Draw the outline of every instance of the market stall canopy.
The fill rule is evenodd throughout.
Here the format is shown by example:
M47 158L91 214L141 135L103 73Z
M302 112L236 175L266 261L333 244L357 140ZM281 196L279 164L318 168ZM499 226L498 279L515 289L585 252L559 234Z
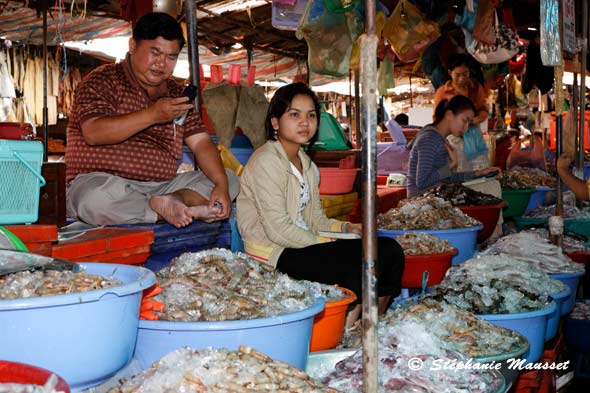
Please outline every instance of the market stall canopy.
M54 9L50 10L48 18L48 45L55 45L62 41L81 41L118 36L128 36L132 33L130 24L124 20L101 16L94 16L86 10L85 16L83 11L76 7L74 12L60 12ZM14 41L20 41L27 44L38 45L43 44L43 36L42 19L35 9L24 6L23 2L9 1L0 5L0 34L3 39Z

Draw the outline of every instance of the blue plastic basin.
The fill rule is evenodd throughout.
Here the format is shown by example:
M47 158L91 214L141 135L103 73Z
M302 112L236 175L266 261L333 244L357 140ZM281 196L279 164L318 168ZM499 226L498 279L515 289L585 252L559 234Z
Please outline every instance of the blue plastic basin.
M408 232L416 232L427 233L449 241L452 246L458 249L458 253L452 258L452 265L455 265L473 257L475 251L478 231L483 230L483 225L473 226L473 227L438 230L402 230L380 229L378 231L378 235L393 238Z
M236 158L240 163L241 164L245 166L249 159L252 154L253 154L254 150L253 148L233 147L231 147L230 150Z
M587 333L590 331L590 320L578 319L574 319L567 317L564 323L564 337L569 348L578 353L590 353L590 334Z
M121 281L123 285L109 288L72 294L9 300L0 300L0 358L30 364L51 370L63 377L74 391L100 384L126 365L132 357L137 336L139 308L143 289L150 288L155 282L155 275L147 269L135 266L97 263L80 263L80 268L90 274L95 274Z
M569 300L565 304L565 308L562 308L561 315L565 315L570 313L573 309L577 293L577 290L580 278L586 273L582 272L575 272L573 273L565 273L549 274L550 277L561 281L565 284L569 286L571 291Z
M510 314L489 314L477 315L481 318L487 320L496 325L514 330L526 337L530 345L529 353L524 356L529 363L538 361L541 357L544 346L548 320L551 314L555 312L557 306L554 300L549 305L542 309L529 312Z
M525 213L529 211L534 210L535 208L544 204L545 198L547 193L554 190L554 188L544 186L536 187L536 191L532 193L530 197L529 202L525 210Z
M555 312L548 316L547 329L545 337L545 340L548 341L552 339L556 336L559 326L560 318L564 313L570 298L571 290L568 286L564 291L556 293L550 295L556 303L557 306Z
M213 322L190 322L156 321L140 320L135 357L143 368L147 368L166 354L184 346L190 346L197 349L206 347L236 349L241 345L249 346L277 360L281 360L301 369L305 368L308 355L314 316L324 310L324 299L321 298L313 305L301 311L272 317L255 319Z

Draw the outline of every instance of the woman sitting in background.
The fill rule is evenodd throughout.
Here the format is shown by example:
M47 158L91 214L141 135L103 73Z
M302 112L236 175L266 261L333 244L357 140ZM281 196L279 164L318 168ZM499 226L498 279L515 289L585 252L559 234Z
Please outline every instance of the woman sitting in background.
M320 108L318 98L308 87L301 83L295 83L277 89L270 103L265 124L269 141L254 152L247 164L241 178L241 191L237 200L237 220L246 251L251 256L272 266L294 278L338 285L352 290L359 298L347 317L347 326L351 326L360 314L360 298L362 294L362 239L332 240L320 236L319 231L348 232L361 233L361 225L327 218L324 214L319 196L319 170L302 148L305 144L309 149L317 139ZM403 250L393 238L378 238L378 258L376 262L377 288L380 312L386 312L392 298L400 294L404 260Z
M433 124L425 126L418 134L410 152L409 165L407 181L408 188L407 192L409 197L419 195L428 189L441 183L461 182L494 173L499 173L500 169L495 167L490 167L473 171L457 172L457 154L455 150L445 139L450 135L460 137L465 133L475 114L475 106L466 96L458 95L449 100L443 99L435 109Z

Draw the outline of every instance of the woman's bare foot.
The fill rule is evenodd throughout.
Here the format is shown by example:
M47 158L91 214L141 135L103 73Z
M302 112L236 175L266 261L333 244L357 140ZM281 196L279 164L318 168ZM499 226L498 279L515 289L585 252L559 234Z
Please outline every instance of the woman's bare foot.
M190 208L186 206L180 198L172 194L167 195L155 196L150 198L149 205L158 215L162 219L178 228L186 226L192 222L193 218Z
M207 222L211 222L215 221L218 217L218 215L221 211L221 209L217 207L209 208L208 205L200 205L194 206L188 208L192 215L193 219L200 220Z

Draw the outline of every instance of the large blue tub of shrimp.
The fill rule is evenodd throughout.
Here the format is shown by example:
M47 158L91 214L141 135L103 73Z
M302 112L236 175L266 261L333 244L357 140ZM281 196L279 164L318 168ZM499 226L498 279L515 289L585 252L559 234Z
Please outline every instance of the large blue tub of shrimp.
M378 230L378 235L381 236L393 238L408 232L418 232L427 233L449 241L452 246L458 249L458 253L452 258L452 265L455 265L473 257L476 248L477 232L483 229L483 225L478 225L472 227L451 229L435 230L403 230L381 229Z
M571 289L567 286L566 289L560 292L556 293L550 295L556 303L556 309L553 313L549 315L548 320L546 333L545 338L546 341L553 339L556 335L558 330L561 316L562 315L566 314L566 309L568 305L571 293Z
M573 309L577 293L578 284L580 279L585 273L582 270L582 272L563 273L551 274L548 275L552 278L561 281L569 287L571 291L570 296L568 300L562 309L561 315L565 315L570 313Z
M146 368L166 354L184 346L190 346L197 349L206 347L236 349L241 345L249 346L277 360L283 361L304 370L308 355L314 316L324 310L324 298L318 298L315 304L301 311L264 318L255 319L212 322L189 322L140 320L137 344L134 357L139 361L141 367Z
M139 308L143 290L155 284L155 275L147 269L135 266L98 263L79 263L78 267L88 273L119 280L123 285L102 289L63 295L7 300L0 300L0 359L30 364L54 371L66 380L73 391L78 391L105 381L126 365L131 359L134 351L137 335L139 319Z
M509 314L483 314L477 316L499 326L516 331L526 337L530 345L529 353L522 357L526 358L526 363L536 362L540 359L543 351L548 321L551 315L556 311L557 307L556 302L552 301L551 303L542 309L528 312Z

